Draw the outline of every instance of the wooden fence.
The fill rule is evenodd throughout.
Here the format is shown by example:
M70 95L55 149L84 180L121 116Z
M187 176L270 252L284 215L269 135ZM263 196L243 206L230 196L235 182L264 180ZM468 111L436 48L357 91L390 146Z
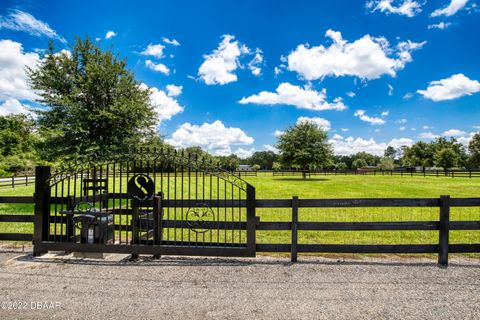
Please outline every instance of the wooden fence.
M390 176L420 177L440 177L463 178L480 178L480 170L450 170L446 171L440 170L411 171L389 170L380 170L361 169L357 170L311 170L306 172L306 176L326 175L357 175ZM302 176L304 171L298 170L279 170L277 171L271 171L274 176Z
M285 231L291 231L291 243L276 243L262 244L256 243L256 252L290 252L292 262L297 261L298 253L432 253L438 254L438 264L447 266L449 253L480 253L480 237L477 243L449 244L449 234L451 230L480 230L480 221L450 221L450 207L480 207L480 198L451 198L447 196L442 196L438 198L398 198L312 199L300 199L296 197L289 199L255 199L255 209L284 208L291 209L291 221L273 222L263 222L257 217L256 230ZM438 208L438 219L431 221L401 221L361 222L357 221L339 222L313 222L299 221L299 211L305 208L382 208L380 207L390 208L395 207L418 208ZM438 231L438 243L434 244L301 244L298 240L298 231L398 231L401 230L423 230ZM0 214L0 240L9 241L32 241L32 234L6 233L1 233L1 223L17 223L34 222L34 216L32 211L32 215ZM34 204L34 197L0 197L0 203L17 204ZM239 200L234 203L215 203L215 207L243 206L247 205L244 200ZM162 208L177 207L179 200L162 200ZM211 205L211 200L200 200L195 202L196 206L204 204ZM242 222L242 228L246 228L246 224Z
M20 186L27 186L35 183L35 177L29 176L28 175L24 176L16 176L12 175L11 177L0 177L0 188L14 188Z

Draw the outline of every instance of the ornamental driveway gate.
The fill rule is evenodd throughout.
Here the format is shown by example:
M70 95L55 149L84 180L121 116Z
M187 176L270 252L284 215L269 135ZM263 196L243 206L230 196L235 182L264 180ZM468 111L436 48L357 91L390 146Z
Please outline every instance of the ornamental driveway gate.
M85 163L51 173L50 167L36 167L34 254L41 254L49 251L124 253L135 254L172 255L255 256L255 188L233 174L223 171L208 161L187 154L164 150L156 151L142 150L125 156L100 163Z

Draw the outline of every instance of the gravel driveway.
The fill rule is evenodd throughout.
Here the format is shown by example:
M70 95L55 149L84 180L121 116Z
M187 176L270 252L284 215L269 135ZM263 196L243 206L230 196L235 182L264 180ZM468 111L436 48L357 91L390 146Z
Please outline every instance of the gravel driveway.
M249 319L371 319L387 318L408 319L434 318L451 319L480 319L480 262L474 260L454 259L448 269L437 268L433 260L423 259L395 260L391 258L386 259L338 260L318 257L300 257L300 262L292 265L287 258L261 257L254 259L241 259L162 257L161 261L144 257L136 262L130 262L122 255L112 255L104 260L75 259L52 255L36 258L16 252L1 252L0 257L0 300L2 304L0 319L26 318L93 319L121 319L134 317L138 319L206 319L210 318Z

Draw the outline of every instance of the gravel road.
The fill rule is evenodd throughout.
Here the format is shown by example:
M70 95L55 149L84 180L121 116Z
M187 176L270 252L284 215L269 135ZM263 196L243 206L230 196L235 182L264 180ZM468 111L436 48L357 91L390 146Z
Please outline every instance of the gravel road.
M35 319L48 318L71 319L121 319L134 317L138 319L327 319L480 319L480 263L472 259L454 259L448 269L438 268L432 259L386 259L338 260L318 257L300 257L300 262L292 265L287 258L261 257L250 259L163 257L159 261L142 256L138 262L131 262L120 255L111 255L104 260L74 259L50 254L39 259L17 252L0 252L0 319Z

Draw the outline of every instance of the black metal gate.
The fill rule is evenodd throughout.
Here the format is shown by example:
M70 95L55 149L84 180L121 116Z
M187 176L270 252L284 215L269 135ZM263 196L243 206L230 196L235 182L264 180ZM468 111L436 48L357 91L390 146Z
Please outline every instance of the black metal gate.
M255 189L241 178L220 169L213 162L180 152L169 150L139 150L119 158L82 164L50 174L50 167L38 167L35 193L36 207L35 216L34 253L40 254L50 250L92 252L101 252L167 255L255 256Z

